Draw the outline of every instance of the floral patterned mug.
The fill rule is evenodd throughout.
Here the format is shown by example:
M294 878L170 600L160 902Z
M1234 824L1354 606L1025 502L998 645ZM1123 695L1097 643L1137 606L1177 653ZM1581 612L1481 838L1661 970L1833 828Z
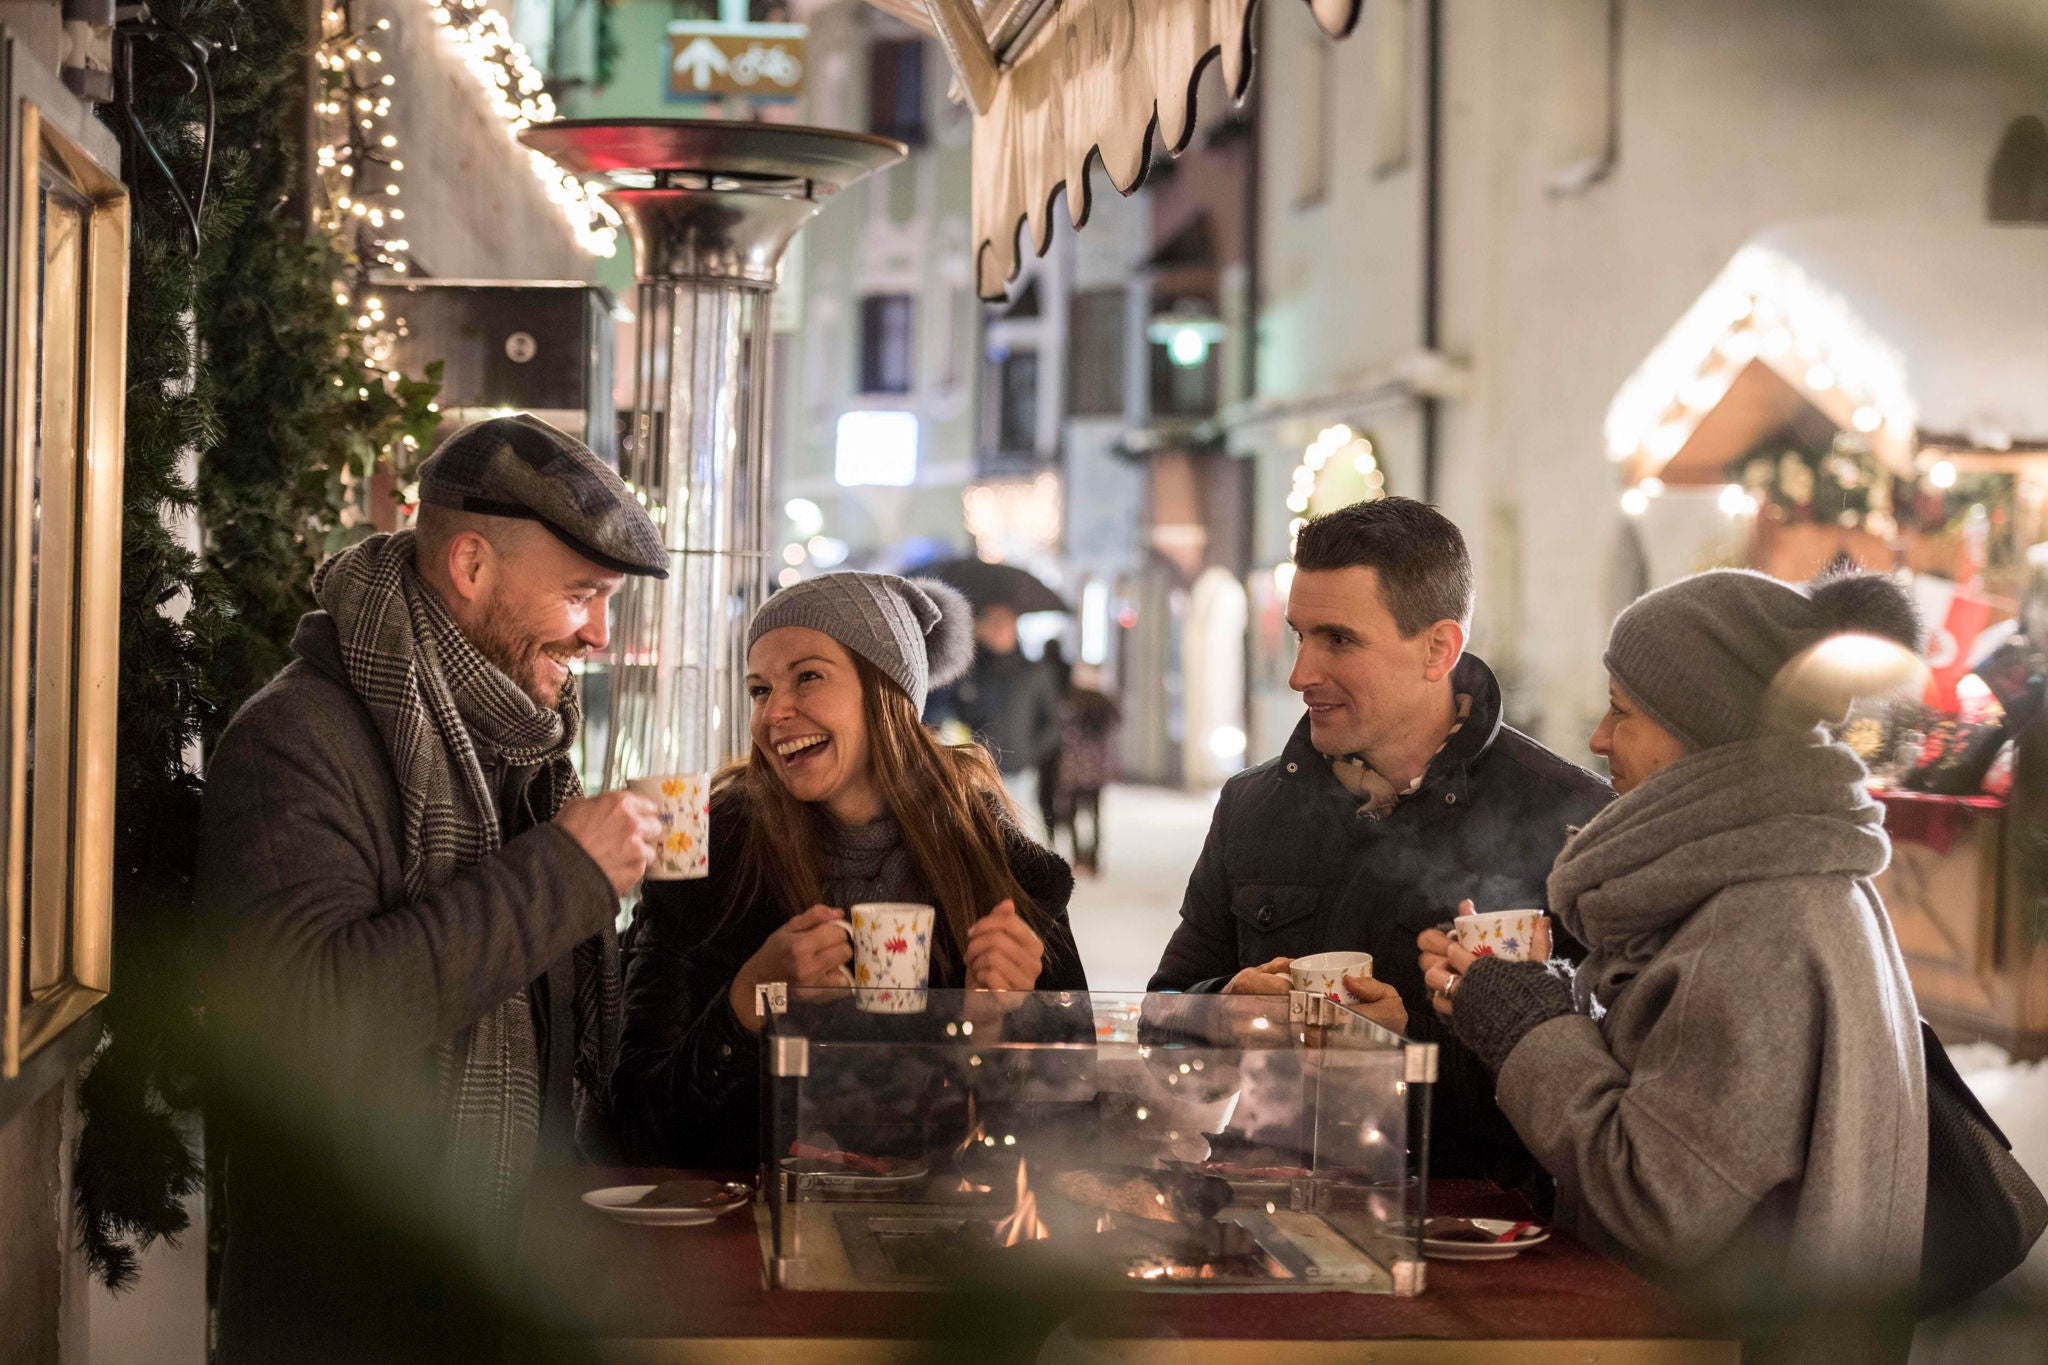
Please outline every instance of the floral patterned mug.
M709 870L709 777L698 774L674 774L629 780L627 789L654 802L662 829L655 855L644 874L648 880L675 880L707 877Z
M1369 979L1373 973L1373 959L1370 953L1341 951L1323 953L1292 959L1289 970L1290 982L1294 989L1321 996L1339 1004L1355 1005L1363 1002L1344 982L1345 975Z
M1462 947L1475 956L1496 956L1509 960L1527 960L1534 956L1536 929L1547 917L1541 909L1520 909L1458 916L1455 921L1455 938Z
M857 1005L862 1011L884 1013L916 1013L925 1009L928 1002L930 943L936 913L933 906L911 903L865 903L851 906L847 920L838 922L849 934L855 951L850 971Z

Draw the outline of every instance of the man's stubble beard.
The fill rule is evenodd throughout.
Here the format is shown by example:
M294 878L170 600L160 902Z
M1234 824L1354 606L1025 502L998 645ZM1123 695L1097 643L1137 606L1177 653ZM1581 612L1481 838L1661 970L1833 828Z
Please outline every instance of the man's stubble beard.
M494 600L482 606L473 625L465 630L472 643L487 660L508 676L514 684L538 706L548 709L558 708L562 699L559 685L543 690L538 659L547 643L535 643L500 602Z

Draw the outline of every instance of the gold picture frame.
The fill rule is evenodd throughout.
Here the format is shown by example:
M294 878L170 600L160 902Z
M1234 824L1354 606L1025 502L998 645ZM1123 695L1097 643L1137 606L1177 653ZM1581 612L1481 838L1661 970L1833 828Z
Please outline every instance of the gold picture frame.
M0 476L0 633L6 653L0 675L0 787L5 793L6 941L0 955L0 1078L18 1075L24 1060L63 1035L105 997L111 985L112 886L129 213L127 189L34 98L17 99L7 137L5 278L10 287L3 469Z

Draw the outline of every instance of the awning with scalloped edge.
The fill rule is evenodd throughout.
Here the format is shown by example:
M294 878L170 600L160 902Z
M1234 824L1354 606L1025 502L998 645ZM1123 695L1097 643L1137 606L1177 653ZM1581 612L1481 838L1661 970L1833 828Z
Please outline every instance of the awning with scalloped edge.
M1084 226L1091 206L1090 166L1097 163L1120 194L1136 190L1155 151L1183 149L1195 130L1195 85L1210 59L1221 60L1224 84L1232 100L1243 98L1252 74L1254 0L991 0L978 11L971 0L869 0L877 7L934 35L947 52L960 92L974 111L972 221L977 287L982 297L996 300L1019 271L1018 232L1028 224L1035 253L1050 246L1052 206L1063 187L1073 225ZM1364 0L1305 0L1321 28L1336 38L1351 32Z

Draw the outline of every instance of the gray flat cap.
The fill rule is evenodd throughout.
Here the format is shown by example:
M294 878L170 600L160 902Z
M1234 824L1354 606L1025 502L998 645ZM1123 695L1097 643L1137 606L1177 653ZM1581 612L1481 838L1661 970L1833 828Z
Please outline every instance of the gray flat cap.
M530 414L522 413L475 422L451 435L420 468L421 503L476 514L538 521L569 547L598 565L625 574L666 578L670 556L655 525L617 473L575 438Z

